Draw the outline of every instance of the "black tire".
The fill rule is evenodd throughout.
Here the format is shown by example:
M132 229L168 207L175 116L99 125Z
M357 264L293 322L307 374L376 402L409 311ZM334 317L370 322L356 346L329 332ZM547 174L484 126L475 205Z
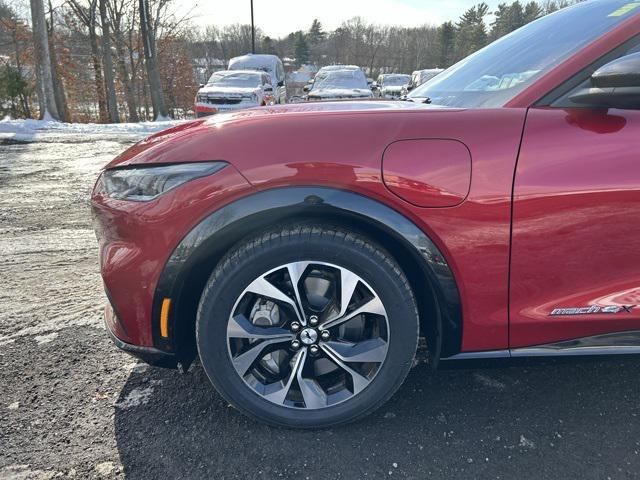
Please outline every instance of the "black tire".
M196 332L198 350L202 364L210 380L221 395L239 410L252 417L272 425L299 428L329 427L354 421L376 410L392 396L403 382L411 367L418 341L418 315L415 298L405 275L390 254L366 237L333 227L292 226L279 228L240 243L222 259L212 274L203 292L198 309ZM385 309L389 331L386 357L372 380L363 390L338 404L319 409L293 408L272 403L251 389L234 369L227 342L227 328L230 315L243 291L253 280L275 268L288 263L307 260L341 266L357 275L374 289Z

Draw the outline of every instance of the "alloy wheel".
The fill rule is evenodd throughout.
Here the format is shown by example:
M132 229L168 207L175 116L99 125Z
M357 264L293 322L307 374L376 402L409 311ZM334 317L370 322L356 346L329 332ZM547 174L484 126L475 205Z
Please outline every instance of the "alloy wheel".
M230 315L227 328L227 342L229 355L236 372L250 388L264 399L281 406L302 409L321 409L343 402L360 394L373 380L386 360L390 335L387 314L379 296L361 277L346 268L324 262L300 261L280 266L265 273L251 282L237 299Z

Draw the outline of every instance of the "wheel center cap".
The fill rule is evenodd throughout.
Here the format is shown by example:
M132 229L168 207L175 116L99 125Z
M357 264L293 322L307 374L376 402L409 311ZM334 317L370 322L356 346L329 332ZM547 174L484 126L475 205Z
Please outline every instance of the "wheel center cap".
M316 330L311 328L306 328L301 331L300 335L300 339L303 344L308 345L315 344L318 339L318 334Z

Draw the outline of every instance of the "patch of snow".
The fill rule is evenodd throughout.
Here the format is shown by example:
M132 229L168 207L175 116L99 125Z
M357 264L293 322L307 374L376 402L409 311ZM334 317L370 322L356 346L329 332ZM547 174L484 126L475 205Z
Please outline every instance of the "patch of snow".
M9 404L7 408L10 410L17 410L19 407L19 402L17 401L10 404Z
M524 448L535 449L536 447L535 443L522 435L520 437L519 446Z
M149 365L144 363L143 363L134 362L123 365L122 369L128 374L135 373L142 373L146 371L148 369Z
M116 468L115 464L111 461L107 461L96 465L95 468L96 473L101 476L106 477L110 477L113 473Z
M53 332L48 334L35 336L34 338L38 345L40 345L52 342L55 338L57 338L58 334L57 332Z
M22 142L45 141L86 141L88 136L93 140L101 138L121 138L125 140L140 139L156 132L182 124L186 120L173 120L166 118L153 122L107 124L79 123L66 123L53 120L39 120L29 119L15 120L5 117L0 123L0 140L10 140Z
M150 386L143 388L138 388L134 389L121 401L115 404L116 407L122 409L127 409L138 406L143 405L148 403L154 391L154 386L162 382L160 381L152 381Z
M16 464L3 467L0 467L0 479L23 480L49 480L63 477L63 473L55 471L48 471L36 469L31 469L30 465L20 464Z

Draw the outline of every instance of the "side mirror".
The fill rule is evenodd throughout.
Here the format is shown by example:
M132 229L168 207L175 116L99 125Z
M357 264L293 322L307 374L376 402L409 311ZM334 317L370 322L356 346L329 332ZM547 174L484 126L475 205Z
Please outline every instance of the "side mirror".
M370 86L370 87L372 90L376 90L380 87L379 86L377 82L373 82Z
M205 84L201 83L200 85L199 83L199 88L204 88L205 86Z
M595 107L629 109L640 109L640 51L617 59L603 66L594 72L590 78L590 87L581 89L569 97L572 102Z
M278 82L277 85L279 87L284 87L285 85L285 84L284 80L282 80Z
M414 86L410 84L409 85L408 84L406 88L408 92L409 91L410 91L414 89Z
M304 85L303 90L305 93L309 92L311 88L309 84L305 84L307 85Z

